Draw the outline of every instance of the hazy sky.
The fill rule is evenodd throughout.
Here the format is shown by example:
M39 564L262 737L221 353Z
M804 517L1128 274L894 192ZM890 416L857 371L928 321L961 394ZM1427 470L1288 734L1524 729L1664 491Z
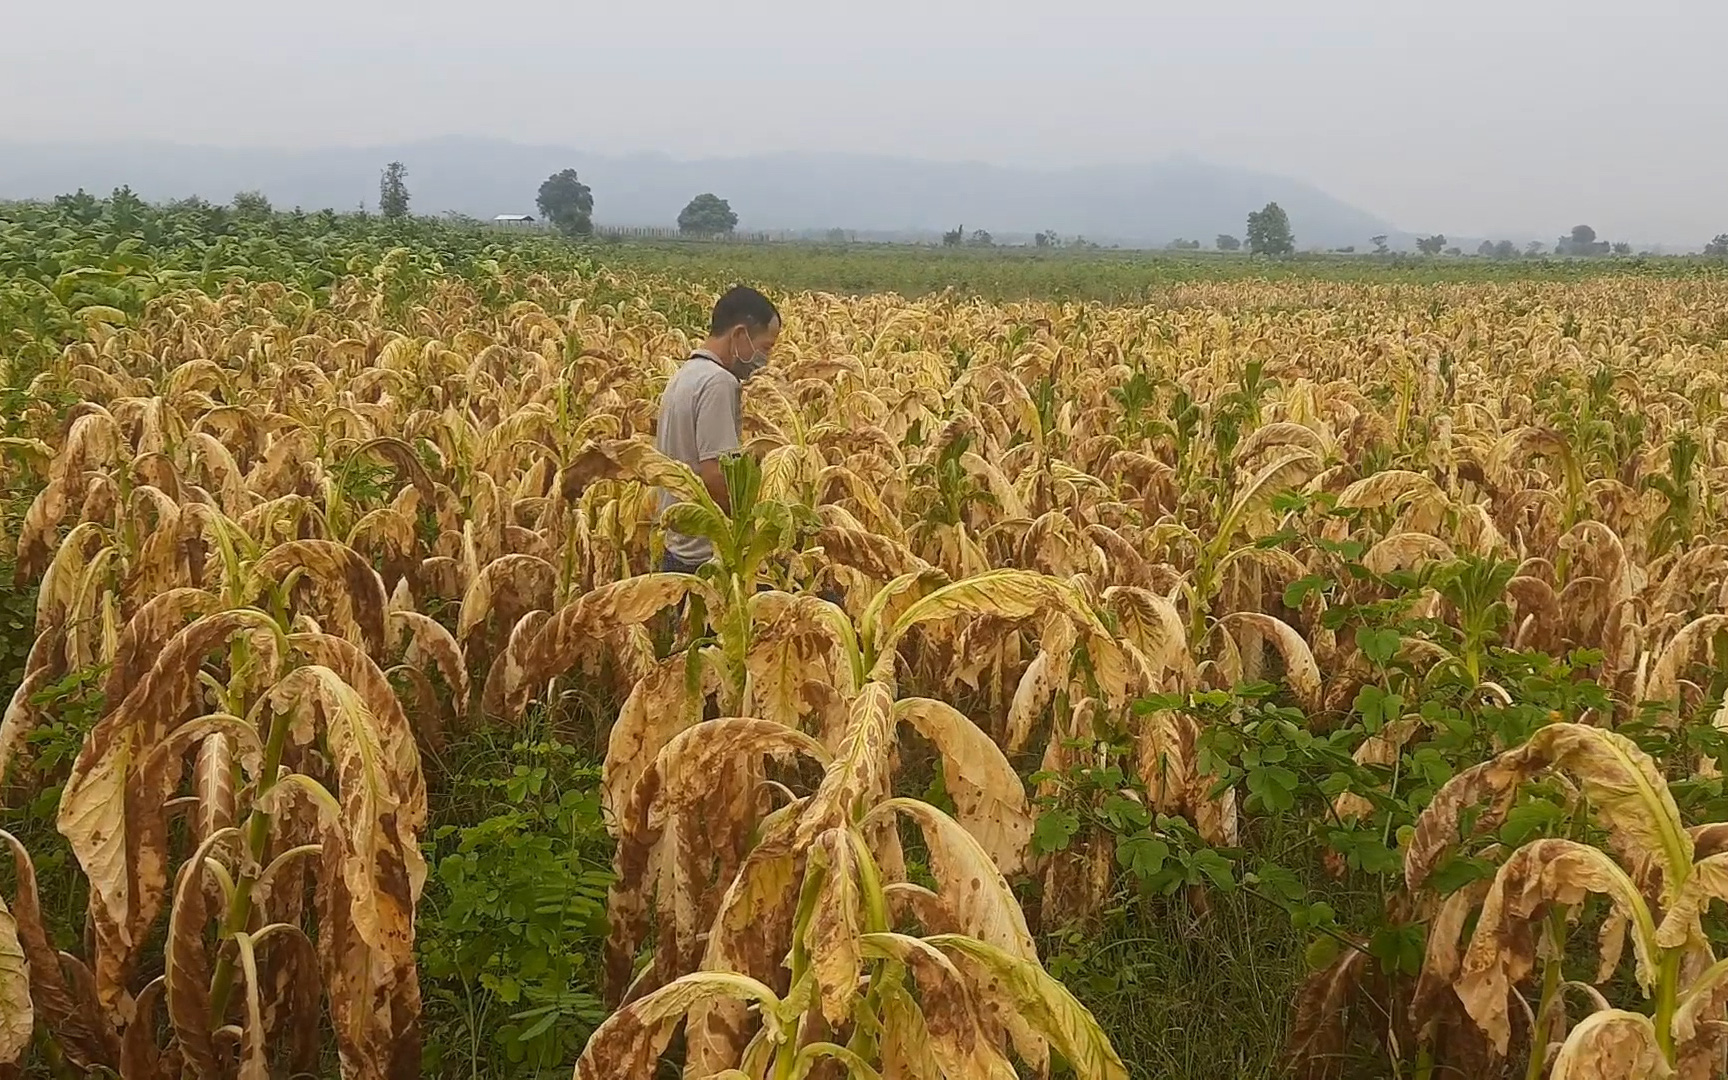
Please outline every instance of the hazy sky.
M848 150L1053 166L1185 155L1299 177L1408 229L1549 238L1583 220L1608 238L1696 245L1728 227L1728 3L1723 0L1188 0L882 0L846 5L809 0L577 0L212 2L208 0L0 0L0 139L97 140L127 136L226 145L377 144L454 133L611 150L661 150L688 157L781 149Z

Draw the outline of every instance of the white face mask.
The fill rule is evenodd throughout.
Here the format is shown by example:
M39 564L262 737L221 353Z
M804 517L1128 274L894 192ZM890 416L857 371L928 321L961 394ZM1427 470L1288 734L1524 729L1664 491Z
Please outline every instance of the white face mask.
M737 370L737 376L740 382L747 382L768 363L768 355L751 341L751 346L754 350L749 358L745 359L734 356L733 363Z

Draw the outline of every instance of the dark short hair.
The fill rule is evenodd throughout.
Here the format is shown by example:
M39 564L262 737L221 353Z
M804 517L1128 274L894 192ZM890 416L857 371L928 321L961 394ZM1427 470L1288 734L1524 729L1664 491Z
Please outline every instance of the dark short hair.
M741 325L753 333L766 329L773 322L779 319L779 313L771 301L760 292L750 287L739 285L732 288L720 297L713 310L710 323L710 333L716 335L727 332Z

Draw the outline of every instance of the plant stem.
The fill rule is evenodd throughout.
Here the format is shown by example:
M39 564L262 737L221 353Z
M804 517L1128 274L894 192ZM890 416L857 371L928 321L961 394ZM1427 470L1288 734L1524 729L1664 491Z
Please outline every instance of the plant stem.
M270 816L257 806L275 785L290 725L287 715L275 714L273 718L251 813L247 825L248 866L260 867L269 836ZM220 931L220 939L226 939L247 926L251 918L252 892L256 879L255 873L242 874L238 881ZM235 975L235 953L225 952L219 957L211 986L211 1014L213 1026L221 1026L226 1013Z
M1683 947L1665 950L1660 967L1654 1021L1658 1045L1670 1067L1677 1063L1673 1033L1673 1022L1676 1011Z
M1538 1004L1525 1080L1539 1080L1546 1058L1546 1041L1545 1034L1549 1020L1548 1014L1560 989L1566 936L1566 922L1564 909L1552 904L1547 916L1549 936L1552 953L1545 961L1541 996Z
M1429 1043L1424 1042L1419 1048L1415 1065L1414 1080L1430 1080L1434 1066L1432 1047Z

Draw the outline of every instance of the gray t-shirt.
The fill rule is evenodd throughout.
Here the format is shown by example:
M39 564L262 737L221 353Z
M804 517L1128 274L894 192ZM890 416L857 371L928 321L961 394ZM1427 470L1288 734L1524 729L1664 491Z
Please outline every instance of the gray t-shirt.
M667 383L661 401L655 444L661 453L696 469L700 462L718 459L722 454L738 449L742 443L741 384L713 355L700 350L687 359ZM666 551L680 561L695 564L706 562L712 554L709 541L669 531L665 534ZM659 489L659 513L678 500L670 491Z

